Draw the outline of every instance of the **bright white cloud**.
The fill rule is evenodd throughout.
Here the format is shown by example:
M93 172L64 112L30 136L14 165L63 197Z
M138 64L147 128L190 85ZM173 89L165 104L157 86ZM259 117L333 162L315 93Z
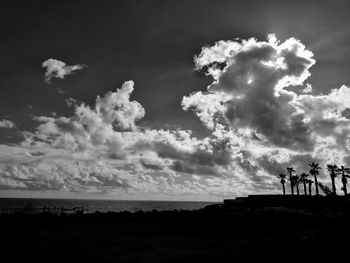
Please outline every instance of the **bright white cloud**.
M131 193L160 193L164 195L209 195L205 190L208 186L205 180L196 181L194 185L186 179L192 173L205 177L220 176L226 171L221 166L229 166L230 154L226 148L226 144L214 136L201 141L192 136L191 131L143 129L137 126L137 121L143 117L145 112L142 106L137 102L130 99L134 84L131 80L123 84L121 88L97 98L93 107L83 104L74 103L75 113L72 117L34 117L39 124L35 133L25 133L26 139L20 146L6 146L0 151L1 179L0 187L4 189L13 189L100 192L124 191Z
M76 108L76 115L82 120L80 121L87 125L94 126L99 126L100 124L95 122L98 120L103 124L112 124L116 129L123 130L134 130L136 127L134 122L144 117L145 111L143 107L136 101L130 101L130 95L134 89L134 81L128 81L123 84L123 86L115 92L109 92L102 97L102 98L98 96L96 100L95 109L91 110L89 106L82 105Z
M15 126L14 122L9 120L3 119L1 120L0 121L0 128L6 128L11 129L15 127Z
M244 137L244 142L239 145L242 154L241 163L245 170L253 174L261 174L265 170L271 175L278 173L287 164L292 164L298 167L305 169L301 156L304 162L313 158L324 165L328 162L334 162L338 164L348 159L349 153L349 139L350 123L344 112L349 108L350 88L346 86L332 90L328 95L302 95L297 90L293 91L293 86L302 85L310 75L310 67L316 63L312 53L298 40L291 38L280 44L274 35L270 35L267 41L259 41L255 39L236 41L219 41L211 47L204 47L199 55L194 58L197 70L204 70L206 74L213 77L213 82L208 87L208 92L197 92L183 98L182 105L185 110L191 109L210 130L216 131L224 127L234 133L234 137L238 137L240 142ZM309 94L312 90L311 84L307 84L301 92Z
M213 117L218 123L229 124L233 129L252 128L270 141L278 146L310 147L308 139L308 131L303 122L301 117L291 103L295 99L296 93L284 91L284 87L299 85L310 75L308 70L315 62L310 51L305 50L305 46L298 41L292 38L280 44L276 40L271 35L268 42L260 42L255 39L250 39L239 43L228 41L225 46L222 41L212 47L205 47L199 56L195 57L195 64L198 69L206 68L209 75L213 66L217 70L216 62L224 65L219 74L212 75L214 79L213 83L209 85L207 93L195 93L183 99L183 106L186 111L190 105L195 112L207 126L213 128ZM218 46L224 46L222 53L218 52ZM210 60L203 60L204 57L210 57Z
M311 93L313 90L312 85L309 83L307 83L305 87L302 91L302 93Z
M42 68L46 68L45 77L45 82L50 84L52 78L57 78L64 79L66 75L71 75L74 71L81 70L86 66L84 65L79 65L81 64L73 65L67 65L65 62L51 58L42 63Z
M72 117L34 117L39 123L35 132L26 132L24 141L18 146L0 145L0 189L52 190L80 192L126 194L140 196L150 194L175 197L213 196L217 197L258 193L273 193L279 191L279 182L275 176L292 164L299 172L307 169L307 164L313 160L325 166L328 162L350 164L349 152L350 148L350 88L345 85L326 94L311 95L311 84L303 84L310 75L310 68L316 63L312 53L298 40L292 38L280 43L273 34L265 42L254 39L216 42L212 47L206 46L194 59L196 69L204 72L214 79L205 92L196 92L184 97L181 104L184 110L193 111L212 134L200 140L187 130L159 130L140 127L137 122L145 116L145 110L139 102L130 99L135 86L132 81L125 82L120 89L97 97L94 105L79 104L73 98L66 102L75 109Z

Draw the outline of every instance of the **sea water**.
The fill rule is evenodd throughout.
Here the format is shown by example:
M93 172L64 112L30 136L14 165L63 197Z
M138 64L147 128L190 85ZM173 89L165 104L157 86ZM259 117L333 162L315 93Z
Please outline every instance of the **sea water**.
M92 213L97 211L102 212L116 212L127 211L131 212L142 211L151 211L155 210L159 211L174 210L194 210L202 208L213 203L211 202L177 201L149 201L115 200L98 200L76 199L38 199L16 198L0 198L0 209L24 209L29 203L31 207L38 208L46 207L51 208L55 207L59 209L63 207L68 209L76 207L84 207L84 211L88 213Z

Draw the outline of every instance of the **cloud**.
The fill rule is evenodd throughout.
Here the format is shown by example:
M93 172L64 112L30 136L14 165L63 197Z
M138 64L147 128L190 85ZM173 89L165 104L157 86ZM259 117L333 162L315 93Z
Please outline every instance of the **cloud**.
M229 98L223 94L215 94L207 93L197 92L187 97L184 97L181 103L182 106L185 111L190 110L194 111L196 114L206 127L212 130L214 129L216 123L221 123L220 119L224 117L221 113L225 111L226 107L225 105L229 100Z
M15 128L15 126L14 122L13 122L9 120L4 119L0 120L0 128L5 128L10 129Z
M78 118L87 125L95 126L99 124L95 123L96 117L101 123L106 124L112 124L116 128L120 130L134 130L136 127L134 122L144 117L145 111L141 104L136 101L130 101L130 95L134 89L134 81L127 81L122 85L121 89L119 89L115 92L109 92L102 97L97 97L94 110L92 110L88 107L82 104L82 105L76 108L76 114Z
M140 126L139 122L147 113L140 103L132 99L134 81L127 81L120 88L97 97L93 106L78 102L72 98L66 101L74 111L73 116L36 116L37 126L35 132L23 132L25 140L18 145L0 145L0 189L13 189L65 191L82 193L125 194L130 196L160 196L171 199L195 198L201 196L207 199L258 193L275 193L279 191L279 182L275 176L284 171L286 166L294 166L298 172L308 171L308 162L315 161L324 166L328 163L350 163L350 88L345 85L326 94L318 94L306 81L311 74L310 69L316 62L312 53L299 40L292 38L280 42L271 34L265 42L256 39L220 41L211 46L205 46L194 59L195 68L213 79L206 92L200 91L184 96L181 104L184 110L193 111L210 133L206 138L197 138L190 130L172 129L153 129ZM321 173L320 182L326 177L325 173Z
M2 146L0 157L1 171L0 188L5 189L23 189L37 191L43 190L109 194L118 192L142 194L151 193L183 197L187 195L208 195L208 177L222 177L230 164L231 155L226 141L222 141L214 135L203 140L198 140L190 131L182 130L166 130L146 129L137 125L137 121L144 116L145 111L141 105L130 98L135 84L131 81L126 81L121 88L113 92L107 92L103 97L97 96L94 106L74 103L75 114L70 117L59 116L55 117L38 116L33 118L39 123L34 133L27 132L23 135L27 138L18 146ZM195 181L187 179L193 175L199 176ZM219 193L216 185L214 192Z
M309 70L316 62L312 54L299 40L292 38L280 43L273 34L269 36L267 41L259 41L253 38L247 40L227 41L220 41L211 46L204 47L199 55L195 56L194 60L196 69L213 78L213 82L207 87L207 92L197 92L184 97L182 101L183 110L192 110L200 119L206 127L214 131L226 129L234 133L233 137L238 137L238 141L243 139L240 146L242 155L237 157L238 163L247 171L256 174L260 171L265 171L272 175L287 164L292 164L302 168L300 156L310 156L309 161L313 158L324 164L331 162L341 163L348 158L349 152L350 121L346 114L349 110L350 88L345 85L338 89L332 89L328 95L303 95L312 92L312 86L308 83L299 93L300 87L311 74ZM273 171L272 167L278 168Z
M282 146L300 148L312 148L312 142L308 140L309 136L308 127L304 125L302 117L291 104L297 94L284 90L284 87L300 85L310 74L308 70L315 62L313 55L310 51L305 50L305 46L295 39L291 38L280 44L276 40L274 36L270 36L268 42L260 42L255 39L240 42L219 42L212 47L205 47L199 55L195 57L196 68L200 70L206 67L207 73L215 79L208 87L208 93L195 93L183 99L182 105L185 110L191 107L208 128L214 129L214 123L222 123L234 129L242 129L251 128L277 146ZM220 71L215 63L224 64L224 68ZM215 70L215 74L210 73Z
M122 132L133 131L137 131L136 121L142 118L145 114L144 108L137 101L130 101L130 95L133 90L133 81L127 81L122 85L121 89L117 89L116 92L109 92L102 97L97 96L95 104L93 108L83 103L79 105L75 104L75 115L70 118L64 117L56 117L58 118L39 116L34 119L42 123L37 127L37 131L34 138L47 142L56 147L68 149L74 151L83 150L96 147L96 145L100 145L109 144L109 153L115 157L121 157L125 154L119 149L125 142L123 136L128 137Z
M307 83L305 87L302 91L302 93L311 93L313 90L312 85L308 83Z
M81 70L85 67L87 66L83 65L79 65L81 64L73 65L72 66L65 64L67 63L51 58L42 63L42 67L47 69L46 70L45 75L45 79L44 79L46 83L50 84L52 78L57 78L64 79L66 75L71 75L74 71Z

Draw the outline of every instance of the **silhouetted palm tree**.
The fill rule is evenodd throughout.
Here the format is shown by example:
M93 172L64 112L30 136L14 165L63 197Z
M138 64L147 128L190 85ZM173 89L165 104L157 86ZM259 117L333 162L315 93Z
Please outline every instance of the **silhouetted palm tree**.
M324 192L326 196L331 196L333 195L333 191L327 186L322 184L323 183L318 182L320 183L318 183L322 191Z
M291 187L291 194L294 195L294 187L292 179L293 174L295 171L293 167L287 167L287 170L289 174L289 179Z
M318 187L317 176L319 173L319 171L318 170L322 168L318 166L320 165L319 164L312 162L312 163L308 165L311 167L310 174L314 176L314 177L316 192L317 197L319 194Z
M300 180L303 184L304 190L304 194L307 195L306 185L307 181L307 177L310 175L306 173L302 173L300 176Z
M282 184L283 190L283 195L287 194L285 192L285 184L286 180L285 179L286 175L284 174L279 174L279 178L281 178L280 183Z
M301 194L299 192L299 181L300 183L299 179L300 180L298 175L293 175L292 178L292 182L293 186L295 186L297 190L297 195Z
M312 187L313 181L309 179L306 179L306 183L308 184L309 192L310 197L312 194Z
M343 166L340 167L342 168L338 168L338 172L340 173L342 178L341 178L343 186L342 189L344 193L345 196L347 196L347 178L350 178L350 168L346 168Z
M332 185L332 189L333 195L336 195L336 192L335 179L338 174L339 170L338 172L338 167L336 165L332 165L328 164L327 166L331 179Z

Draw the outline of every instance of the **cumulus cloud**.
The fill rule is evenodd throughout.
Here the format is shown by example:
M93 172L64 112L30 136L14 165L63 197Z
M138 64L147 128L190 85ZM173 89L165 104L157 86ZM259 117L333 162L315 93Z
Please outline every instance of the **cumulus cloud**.
M11 129L15 127L15 126L14 122L13 122L9 120L4 119L0 120L0 128L4 128Z
M206 68L207 74L212 76L215 80L208 87L208 93L196 93L184 98L182 104L184 109L192 108L208 128L214 129L214 123L222 123L230 125L232 129L240 129L251 128L277 146L292 146L296 148L305 147L312 147L309 137L308 127L304 125L302 117L291 103L297 94L284 90L285 87L299 85L310 75L309 69L315 62L313 55L310 51L305 50L305 46L295 39L291 38L280 44L274 36L270 36L268 42L251 39L239 43L235 42L218 42L212 47L205 47L199 55L195 57L196 68L200 70ZM219 70L216 63L224 64L224 68ZM207 105L211 105L209 109Z
M51 58L42 63L42 67L47 69L46 70L45 75L45 79L44 79L46 83L50 84L52 78L57 78L64 79L66 75L71 75L74 71L81 70L86 66L84 65L79 65L81 64L73 65L67 65L65 62Z
M350 88L345 85L326 94L317 94L310 84L304 84L310 75L310 69L315 63L313 55L299 40L292 38L279 42L274 35L270 35L265 42L256 39L220 41L211 46L205 46L194 59L195 68L213 79L206 92L195 92L184 97L181 104L184 110L193 111L211 133L207 137L200 139L193 135L191 131L178 129L170 130L143 128L137 122L145 116L145 110L139 102L132 100L133 82L128 80L117 90L96 98L94 105L79 103L71 98L66 101L74 110L73 116L38 116L34 118L38 123L35 132L24 132L25 139L19 146L0 145L0 189L46 190L79 192L127 194L140 196L151 193L163 197L177 198L201 196L208 198L256 193L273 193L279 191L279 182L275 176L291 165L299 171L307 171L309 162L315 161L323 165L331 163L350 165L350 101Z
M34 118L39 124L34 133L25 133L26 139L18 146L6 146L1 150L0 159L1 180L0 185L1 189L19 189L36 190L102 192L122 191L144 193L162 193L166 195L190 195L206 193L207 181L197 179L195 183L185 179L193 173L204 177L221 176L222 165L228 166L230 155L224 143L214 136L203 140L196 139L190 131L180 130L165 130L145 129L138 126L136 122L145 115L145 110L140 104L130 98L135 86L132 81L126 81L121 88L113 92L109 92L102 96L97 96L95 104L91 106L74 102L71 106L75 108L75 114L70 117L56 117L38 116Z
M234 136L246 142L239 147L242 149L239 164L252 174L258 174L264 171L271 174L272 167L281 167L280 163L287 163L302 167L300 156L310 156L309 161L313 158L324 164L328 162L344 162L349 154L349 132L350 124L346 114L349 108L350 88L345 85L338 89L334 89L328 95L305 95L312 92L312 86L308 84L300 91L299 87L311 74L309 70L315 63L312 52L308 50L299 40L292 38L280 43L274 35L270 35L266 41L259 41L253 38L247 40L227 41L220 41L211 46L204 47L199 55L194 58L196 69L213 78L213 82L207 87L207 92L197 92L183 98L182 103L183 110L192 110L200 119L206 127L214 131L224 128L234 132Z
M94 110L91 110L88 106L82 105L76 108L76 114L78 118L87 125L99 125L95 122L96 118L104 124L111 124L118 129L123 130L134 130L136 127L134 122L144 117L145 111L143 107L136 101L130 101L130 95L134 89L134 81L126 81L123 85L117 92L109 92L102 97L97 97Z
M119 157L123 156L123 152L118 150L124 142L122 136L122 132L132 131L136 132L137 128L136 121L142 118L145 114L145 110L138 102L130 100L130 95L133 90L134 83L131 80L123 84L121 88L116 90L116 92L109 92L102 97L98 96L93 108L83 103L79 105L75 105L75 115L70 118L64 117L57 117L57 118L41 116L34 119L41 123L38 127L34 138L48 142L52 145L59 148L68 148L73 151L89 149L99 145L109 144L110 148L109 153L115 157Z

